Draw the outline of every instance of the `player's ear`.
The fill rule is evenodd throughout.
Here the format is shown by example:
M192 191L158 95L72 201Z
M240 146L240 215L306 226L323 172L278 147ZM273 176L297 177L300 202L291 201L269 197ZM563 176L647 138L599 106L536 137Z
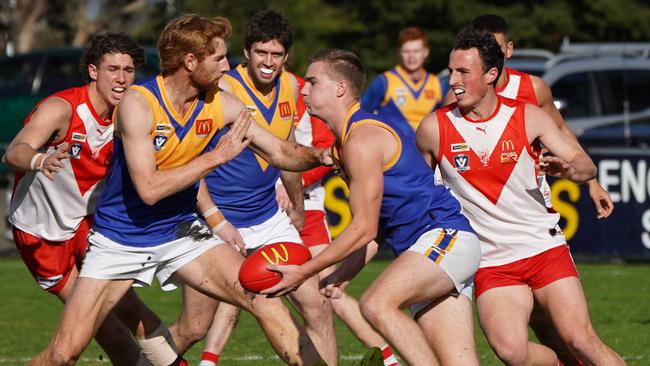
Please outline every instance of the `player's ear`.
M92 64L88 64L88 72L89 76L92 81L96 81L97 79L98 69L97 71L97 66L91 63Z
M188 53L184 56L183 61L184 65L187 70L192 71L197 67L198 61L197 57L192 53Z
M512 41L508 41L506 45L506 53L505 55L506 59L510 59L513 53L513 47L514 49L513 43Z
M489 84L493 83L497 78L498 76L498 69L495 67L493 67L487 71L484 76L486 79L486 83Z
M244 48L244 56L247 61L251 60L250 59L250 53L248 49Z
M337 84L336 96L338 97L342 97L348 90L349 86L349 84L347 80L341 79Z

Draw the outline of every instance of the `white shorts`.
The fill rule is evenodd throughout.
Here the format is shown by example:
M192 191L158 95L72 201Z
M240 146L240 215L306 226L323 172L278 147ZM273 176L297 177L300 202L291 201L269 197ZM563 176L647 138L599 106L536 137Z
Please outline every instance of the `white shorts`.
M469 232L446 229L436 228L421 235L418 239L407 251L411 251L424 255L430 259L446 272L454 284L455 288L454 295L463 295L467 297L471 300L473 292L473 283L474 273L478 270L481 258L481 252L479 238L474 234ZM432 301L425 301L411 306L411 311L414 315L426 306Z
M278 242L287 242L302 243L299 233L290 220L287 214L283 210L278 210L278 212L263 223L244 228L239 228L238 230L245 244L247 250L252 250L267 245ZM221 239L217 239L220 243L224 243Z
M170 279L173 273L183 266L201 255L211 248L222 243L213 236L210 230L204 222L197 220L191 224L193 231L199 235L188 236L160 245L152 247L135 247L122 245L112 241L98 232L92 231L88 237L89 245L79 276L105 280L134 279L134 286L140 287L150 286L155 275L164 291L174 290L179 284Z

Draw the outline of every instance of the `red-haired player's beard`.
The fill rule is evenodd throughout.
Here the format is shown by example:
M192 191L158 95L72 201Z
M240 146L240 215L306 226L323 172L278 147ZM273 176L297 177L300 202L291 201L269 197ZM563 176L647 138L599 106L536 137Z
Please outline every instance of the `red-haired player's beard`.
M191 73L190 78L192 84L198 89L202 91L206 91L211 89L217 86L219 80L223 74L223 73L208 72L199 66L195 71Z

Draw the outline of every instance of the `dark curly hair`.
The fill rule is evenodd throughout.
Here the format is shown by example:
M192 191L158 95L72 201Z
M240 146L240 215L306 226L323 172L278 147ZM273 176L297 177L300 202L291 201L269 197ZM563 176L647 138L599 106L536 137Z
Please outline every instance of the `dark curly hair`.
M253 43L258 42L266 42L276 40L284 47L287 53L293 44L294 32L293 28L286 17L276 11L270 10L262 10L252 16L247 24L245 34L245 49L249 51Z
M453 50L468 50L475 47L478 51L482 63L483 71L486 72L492 68L497 68L498 72L497 76L493 83L495 85L502 71L504 63L504 54L495 38L493 34L490 33L480 32L470 27L465 27L457 34Z
M90 44L85 49L81 58L79 66L83 78L86 83L92 81L88 72L88 65L92 64L98 67L104 54L125 54L131 57L136 68L144 64L146 60L144 51L131 36L123 32L116 33L112 32L105 32L97 35L92 39Z
M474 18L469 27L477 31L482 32L488 32L494 34L500 33L504 35L508 40L508 27L507 23L503 17L493 14L486 14Z

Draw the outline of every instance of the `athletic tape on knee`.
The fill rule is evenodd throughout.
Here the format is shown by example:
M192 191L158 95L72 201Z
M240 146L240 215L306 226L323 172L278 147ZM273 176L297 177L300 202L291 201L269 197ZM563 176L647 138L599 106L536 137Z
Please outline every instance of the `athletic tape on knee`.
M179 354L178 350L168 329L161 323L159 327L147 336L143 337L135 337L137 342L140 347L142 352L151 363L154 366L167 366L173 363L178 358Z

